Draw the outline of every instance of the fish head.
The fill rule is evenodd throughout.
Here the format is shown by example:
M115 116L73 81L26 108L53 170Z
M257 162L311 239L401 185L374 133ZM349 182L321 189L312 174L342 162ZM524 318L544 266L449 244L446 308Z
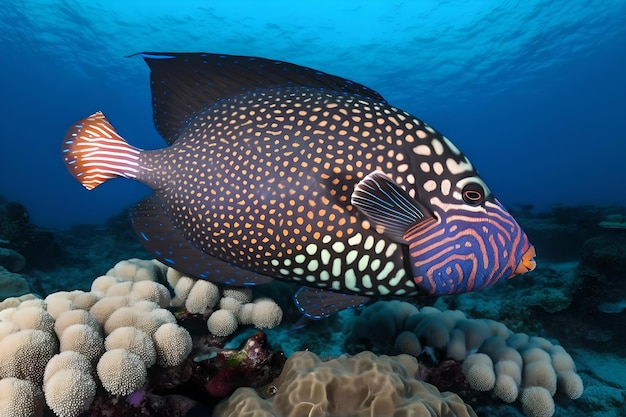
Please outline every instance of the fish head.
M430 193L425 200L431 202L427 206L433 214L432 218L417 223L403 235L409 246L409 256L415 284L428 294L441 295L468 292L484 288L502 280L531 271L535 268L535 250L525 233L515 219L491 193L488 187L473 169L469 169L450 182L449 190Z

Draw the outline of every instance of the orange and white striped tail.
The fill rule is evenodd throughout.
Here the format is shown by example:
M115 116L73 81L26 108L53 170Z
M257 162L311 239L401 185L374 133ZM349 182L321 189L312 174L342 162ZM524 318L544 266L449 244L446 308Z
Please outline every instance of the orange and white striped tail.
M62 147L63 158L70 173L86 188L90 190L112 178L121 177L135 179L139 169L138 161L141 150L130 145L118 134L102 112L97 112L79 121L72 126L66 135Z

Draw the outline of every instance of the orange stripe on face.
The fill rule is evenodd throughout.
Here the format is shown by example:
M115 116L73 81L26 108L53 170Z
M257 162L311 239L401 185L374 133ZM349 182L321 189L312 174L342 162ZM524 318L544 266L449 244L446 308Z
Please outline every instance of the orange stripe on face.
M427 228L412 230L404 236L409 244L409 253L415 284L430 294L446 294L476 290L493 284L505 276L509 277L515 269L516 260L519 256L520 246L527 239L511 215L497 203L487 202L484 211L474 211L466 210L462 207L447 210L439 215L442 220ZM419 233L427 229L428 233Z

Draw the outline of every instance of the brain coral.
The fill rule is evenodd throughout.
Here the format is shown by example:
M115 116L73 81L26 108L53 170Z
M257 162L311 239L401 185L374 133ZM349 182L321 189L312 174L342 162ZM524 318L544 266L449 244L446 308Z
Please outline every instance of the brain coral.
M263 401L252 389L240 388L229 398L217 406L214 414L225 417L246 415L263 416L279 416L284 417L310 415L342 417L377 416L429 416L464 417L477 415L456 394L439 392L435 387L417 379L419 366L415 358L405 355L394 356L377 356L370 352L363 352L353 356L344 356L324 362L311 352L296 352L287 361L280 376L272 384L276 390L275 396Z

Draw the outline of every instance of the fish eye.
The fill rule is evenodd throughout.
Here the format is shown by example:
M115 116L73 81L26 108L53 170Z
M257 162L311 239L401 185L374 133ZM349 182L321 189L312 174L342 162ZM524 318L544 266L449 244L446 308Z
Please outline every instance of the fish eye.
M465 203L475 206L481 204L484 200L485 196L485 192L483 188L480 184L476 183L471 183L464 186L462 192L462 197Z

